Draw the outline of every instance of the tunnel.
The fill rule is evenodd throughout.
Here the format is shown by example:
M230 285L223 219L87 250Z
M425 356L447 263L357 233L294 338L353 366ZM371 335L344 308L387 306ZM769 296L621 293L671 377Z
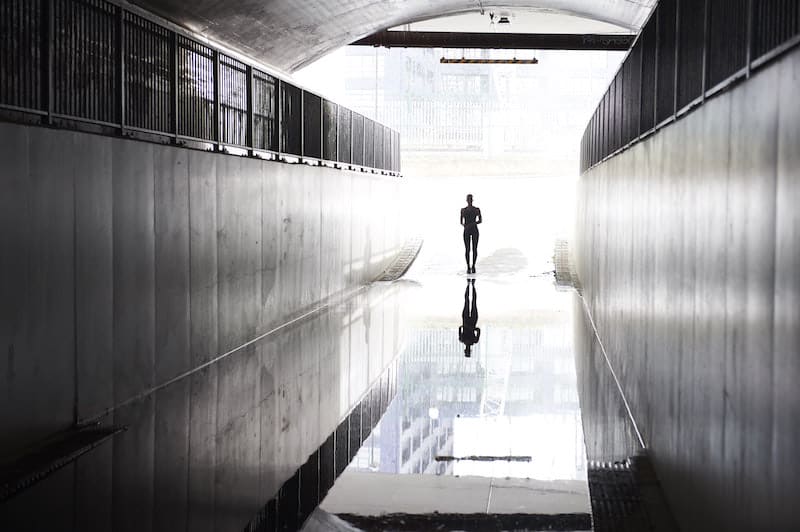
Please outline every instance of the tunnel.
M793 485L800 461L800 117L800 2L769 0L344 0L2 0L0 12L0 531L342 531L401 530L790 531L800 529ZM334 54L359 49L354 60L370 77L356 78ZM432 73L418 66L449 63L474 77ZM513 70L544 69L515 92ZM420 86L445 107L437 111L414 96ZM432 132L443 115L449 132ZM552 98L532 96L544 86ZM478 114L468 105L484 97Z

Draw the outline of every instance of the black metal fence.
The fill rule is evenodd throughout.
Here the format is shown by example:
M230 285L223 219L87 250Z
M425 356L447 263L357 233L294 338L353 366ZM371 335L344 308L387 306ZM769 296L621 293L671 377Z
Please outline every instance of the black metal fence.
M130 136L160 136L177 141L212 143L217 149L228 146L377 169L394 173L399 172L399 133L196 40L106 0L0 0L0 109L33 116L49 125L107 131Z
M750 76L751 72L800 43L800 2L796 0L660 0L600 102L585 130L581 144L581 168L582 172L618 151L650 134L737 81Z

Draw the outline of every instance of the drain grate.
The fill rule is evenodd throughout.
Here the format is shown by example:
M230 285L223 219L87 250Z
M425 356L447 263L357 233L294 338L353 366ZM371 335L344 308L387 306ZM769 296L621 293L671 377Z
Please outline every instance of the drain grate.
M375 279L377 281L395 281L401 278L411 266L418 255L423 243L422 237L416 236L406 241L395 259L384 272Z
M664 498L649 460L644 454L621 462L606 462L590 461L588 471L588 478L593 518L594 532L676 532L678 528Z

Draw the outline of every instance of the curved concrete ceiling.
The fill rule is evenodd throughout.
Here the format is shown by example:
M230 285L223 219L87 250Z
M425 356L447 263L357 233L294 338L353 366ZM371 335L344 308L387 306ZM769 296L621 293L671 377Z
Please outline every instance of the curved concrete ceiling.
M130 0L134 3L192 31L280 69L291 72L338 48L375 32L407 23L460 13L520 8L548 10L605 22L638 31L657 0L506 0L494 4L481 0Z

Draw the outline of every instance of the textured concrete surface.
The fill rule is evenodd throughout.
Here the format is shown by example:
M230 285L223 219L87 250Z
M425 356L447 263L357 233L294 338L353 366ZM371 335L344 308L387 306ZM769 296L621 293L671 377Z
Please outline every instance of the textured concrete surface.
M4 123L0 125L0 221L0 342L3 359L0 368L0 456L6 457L55 432L113 411L182 375L309 310L328 297L361 286L383 271L403 244L404 236L396 223L402 180L317 167L286 164L72 132ZM259 366L229 368L224 362L202 371L218 374L213 393L231 394L231 408L238 409L239 380ZM303 349L310 357L324 347L315 344ZM201 402L185 409L200 408L198 415L209 416ZM247 418L235 421L253 427L259 420ZM334 404L348 404L353 398L346 394ZM365 371L357 384L366 387L369 376ZM203 453L190 452L190 460L203 460ZM376 362L383 351L373 348Z
M800 378L800 300L800 218L796 212L800 193L800 103L796 96L800 75L800 53L795 51L662 131L583 175L580 185L577 248L577 266L588 305L643 436L672 509L683 530L796 530L800 522L793 508L800 442L800 397L795 386Z
M356 471L345 471L320 507L330 513L375 516L387 513L408 514L473 514L478 513L501 514L555 514L590 513L587 482L576 480L542 481L531 479L501 479L485 477L469 477L422 475L397 475Z
M390 2L375 0L308 0L301 2L282 0L268 2L246 1L133 0L133 3L153 11L190 30L239 50L246 55L257 58L280 69L291 71L314 61L327 53L377 31L407 23L449 15L478 11L481 7L471 0L397 0ZM539 0L533 3L527 0L507 0L501 4L509 9L535 7L609 23L638 31L656 0L601 0L590 2L583 0ZM491 5L483 4L488 10Z
M373 425L360 426L347 417L350 410L373 386L375 395L389 397L391 383L385 371L398 351L402 333L393 324L400 323L400 301L397 288L380 284L350 299L332 305L206 367L114 410L100 422L127 426L128 430L0 506L0 529L16 531L62 530L69 531L243 530L286 481L293 476L319 448L332 449L332 445L322 446L341 423L367 435ZM364 380L353 386L346 371L358 367ZM355 334L368 335L369 342L342 342ZM355 397L354 402L341 402L341 397ZM339 457L345 465L352 456ZM368 310L372 317L369 323L364 322ZM378 345L380 357L371 355Z

